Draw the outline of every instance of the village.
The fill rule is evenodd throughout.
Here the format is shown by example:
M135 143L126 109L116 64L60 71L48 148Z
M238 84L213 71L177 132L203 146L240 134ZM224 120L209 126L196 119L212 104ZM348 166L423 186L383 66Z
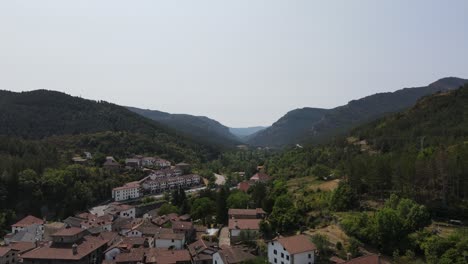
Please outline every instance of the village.
M0 263L5 264L15 263L36 264L77 263L129 264L146 263L171 264L212 264L247 263L302 264L314 264L320 252L309 236L302 233L286 236L278 235L271 239L264 239L260 232L262 221L268 220L268 214L261 208L230 208L227 213L228 225L209 223L194 218L189 214L181 214L174 213L160 214L160 206L168 202L161 198L162 194L177 190L197 196L197 191L207 188L201 176L191 173L190 163L179 163L173 166L171 162L157 157L136 156L125 159L124 167L112 157L108 156L102 166L106 169L115 171L126 170L143 170L147 175L140 180L126 183L112 189L112 200L66 218L61 221L51 221L31 215L26 216L11 226L11 232L3 238L3 244L0 248ZM245 193L255 184L268 182L273 179L258 167L259 171L233 188ZM329 259L331 263L366 264L381 263L379 255L369 255L356 258L343 259L336 257ZM91 158L91 153L84 152L84 157L73 157L73 163L83 165ZM152 202L144 204L139 203L147 197L152 197ZM259 248L260 243L264 248Z

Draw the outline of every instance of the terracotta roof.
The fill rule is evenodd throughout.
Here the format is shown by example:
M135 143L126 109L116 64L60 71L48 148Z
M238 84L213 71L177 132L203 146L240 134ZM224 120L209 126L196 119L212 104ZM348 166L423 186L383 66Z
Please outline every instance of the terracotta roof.
M146 263L169 264L174 264L182 262L191 262L191 258L190 254L188 250L173 250L154 248L150 248L146 250Z
M303 235L295 235L297 236L284 237L278 238L277 241L291 254L296 254L316 250L316 247L307 236Z
M10 247L14 250L18 251L20 254L35 248L35 243L33 242L12 242L14 243L10 243L9 247Z
M352 259L348 261L347 261L343 263L350 264L380 264L380 257L377 255L367 255L369 256L364 256Z
M192 222L176 221L175 220L172 224L172 229L185 230L191 230L193 229L193 225Z
M242 191L245 192L247 192L249 189L251 185L251 183L247 181L244 181L239 183L237 188Z
M346 262L346 261L336 256L332 256L329 260L334 263L337 263L338 264Z
M6 254L12 250L10 247L0 247L0 257L2 257L6 255Z
M41 225L45 223L45 221L44 220L31 215L29 215L27 216L11 226L16 227L24 227L29 226L35 224Z
M246 215L255 216L258 214L265 214L265 211L261 208L258 208L254 209L229 209L228 211L228 215Z
M229 219L229 229L251 230L259 230L259 224L261 221L261 219Z
M260 172L258 173L257 173L250 178L250 180L259 181L267 181L271 179L272 178L268 175L264 173Z
M133 249L129 252L126 252L118 254L115 259L116 264L117 263L136 262L143 262L145 253L145 250L143 249Z
M200 239L196 241L187 246L188 249L192 257L194 257L194 258L206 250L206 254L201 254L204 255L209 255L211 256L213 254L218 250L214 247L217 247L217 243L213 242L206 241L202 239Z
M120 190L129 189L140 188L140 186L139 181L136 181L127 183L123 186L122 186L114 188L112 189L115 190Z
M240 247L222 247L218 252L223 260L223 262L228 264L235 263L242 263L248 260L255 258L256 257L245 249Z
M173 233L175 232L171 229L167 228L160 228L158 233L156 235L156 239L162 239L166 240L170 239L179 240L183 240L185 237L185 235L180 233Z
M73 236L81 233L85 231L86 230L76 227L71 227L67 228L64 228L50 235L51 237L58 236Z
M73 251L71 247L56 246L52 244L46 245L32 250L22 255L22 259L38 259L61 260L79 260L85 257L106 244L107 240L91 236L86 236L81 242L77 244L77 254L73 254Z

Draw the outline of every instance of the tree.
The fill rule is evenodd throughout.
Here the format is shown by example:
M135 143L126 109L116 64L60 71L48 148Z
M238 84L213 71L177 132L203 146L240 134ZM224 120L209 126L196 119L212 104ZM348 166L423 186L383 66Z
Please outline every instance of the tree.
M202 198L196 199L192 205L191 211L191 215L193 219L201 219L204 224L211 218L215 211L216 206L215 202L206 197Z
M227 204L228 208L237 208L242 209L247 208L250 200L250 196L247 194L241 191L240 191L236 190L238 191L233 191L229 196L227 200Z
M269 219L274 230L278 232L288 232L292 231L299 226L299 215L297 210L292 201L288 195L282 195L276 199L271 215L270 214Z
M158 211L158 215L166 215L172 213L179 213L179 209L175 206L168 203L164 203L159 209Z
M227 187L222 187L219 192L217 196L216 207L216 218L218 223L222 224L226 224L228 220L228 210L227 201L229 194L229 188Z
M251 198L251 204L256 208L261 208L264 206L264 202L267 196L267 188L265 183L258 182L249 188L248 193L250 194Z
M351 188L349 185L343 182L340 182L337 188L334 190L330 199L330 207L332 210L339 211L343 211L348 210L354 208L358 205L358 198L356 194Z

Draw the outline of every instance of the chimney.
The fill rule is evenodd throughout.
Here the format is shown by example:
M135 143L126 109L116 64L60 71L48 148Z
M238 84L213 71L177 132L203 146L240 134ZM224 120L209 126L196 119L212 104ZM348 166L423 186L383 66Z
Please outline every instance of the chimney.
M78 245L77 244L73 244L72 247L72 251L73 255L77 255L78 253Z

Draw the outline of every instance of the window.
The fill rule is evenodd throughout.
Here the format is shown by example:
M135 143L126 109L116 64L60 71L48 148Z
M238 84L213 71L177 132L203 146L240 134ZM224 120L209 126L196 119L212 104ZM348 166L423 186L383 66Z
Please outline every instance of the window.
M275 255L277 254L277 250L276 249L273 251Z
M284 253L281 253L281 258L284 258Z
M289 260L289 255L286 255L286 259Z
M274 263L277 263L277 259L275 257L274 259Z
M171 242L174 242L174 239L172 239Z
M308 258L311 258L311 254L308 254Z

